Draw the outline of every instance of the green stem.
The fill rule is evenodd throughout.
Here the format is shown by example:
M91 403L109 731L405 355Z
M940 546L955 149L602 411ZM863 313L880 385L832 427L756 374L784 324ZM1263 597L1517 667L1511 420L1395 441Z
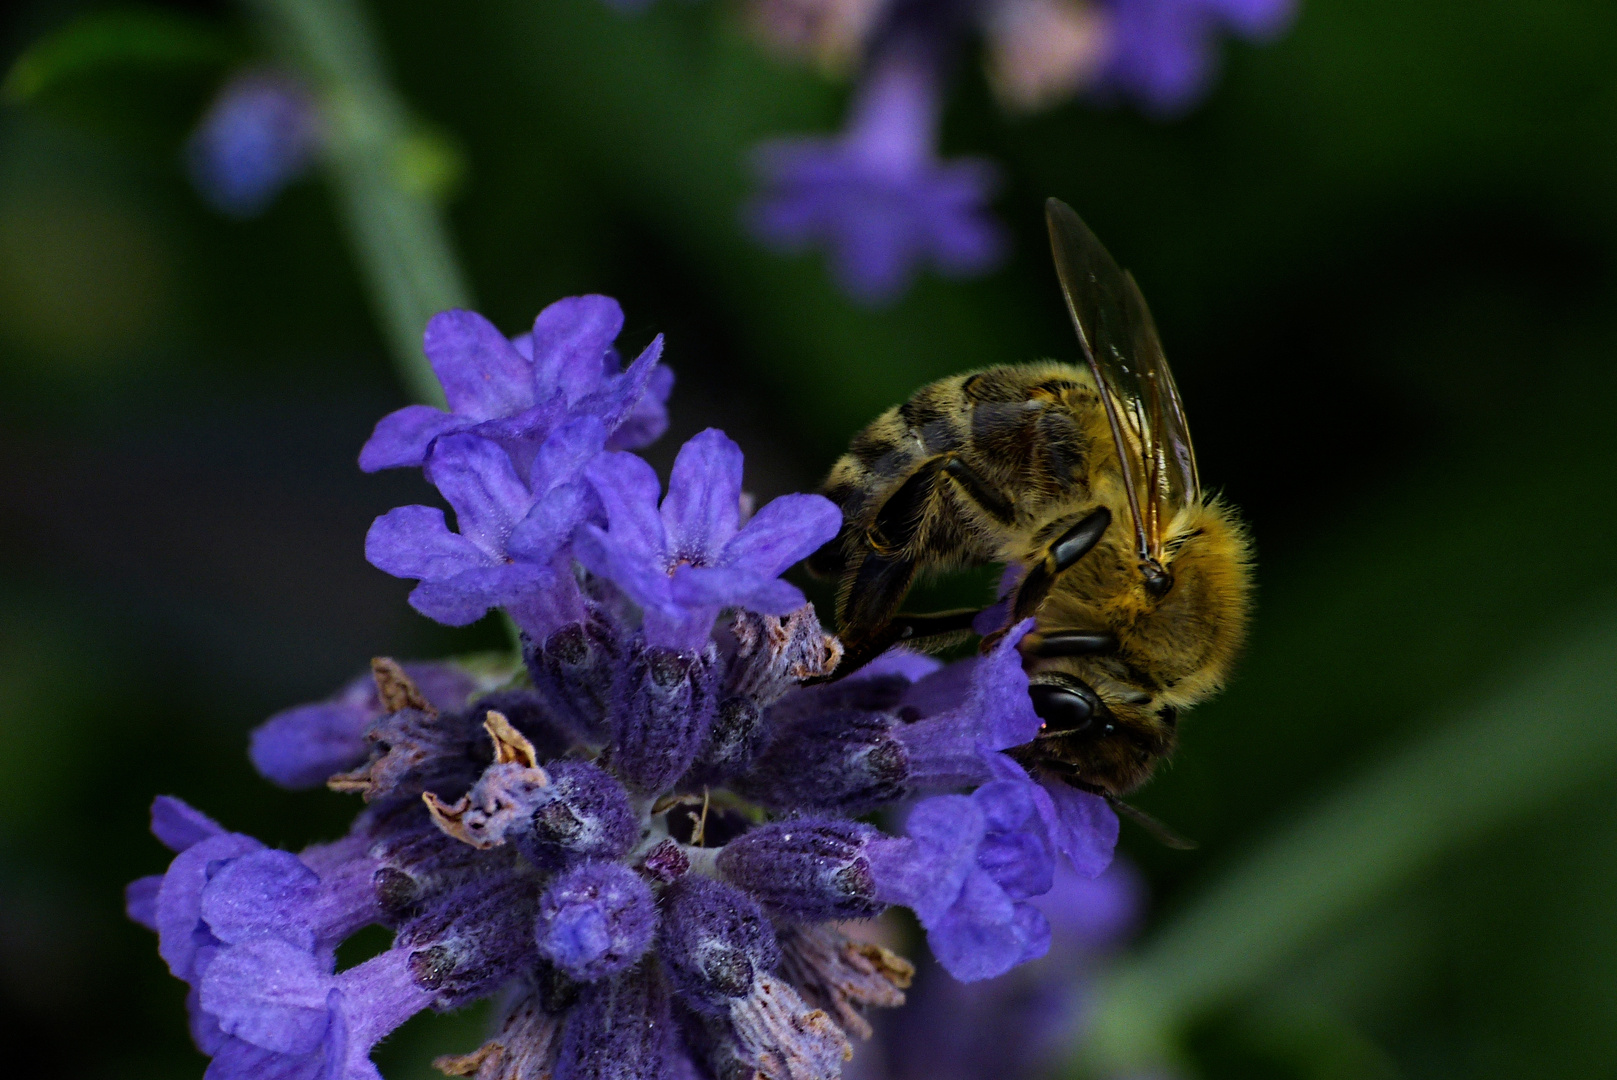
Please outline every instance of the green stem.
M1252 991L1332 929L1448 852L1545 805L1569 789L1608 773L1617 757L1617 619L1599 623L1461 719L1425 736L1397 757L1347 785L1259 847L1101 983L1091 1024L1073 1062L1080 1071L1122 1076L1174 1063L1184 1026L1207 1011Z
M386 79L372 28L356 0L248 0L279 47L313 85L325 106L328 163L357 260L365 275L402 380L416 400L442 407L443 394L420 348L427 319L440 310L470 305L470 293L451 248L446 225L426 186L413 180L405 162L413 134L407 108Z

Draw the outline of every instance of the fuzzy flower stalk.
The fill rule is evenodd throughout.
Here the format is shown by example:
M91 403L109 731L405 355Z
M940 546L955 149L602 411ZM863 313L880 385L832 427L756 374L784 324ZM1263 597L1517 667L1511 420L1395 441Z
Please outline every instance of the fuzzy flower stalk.
M386 659L330 700L280 713L253 735L252 762L283 787L328 786L364 801L346 836L294 852L270 848L169 797L153 805L152 830L176 854L167 871L129 886L129 915L157 933L161 957L189 987L190 1028L215 1080L375 1080L370 1050L410 1016L495 996L503 1003L497 1028L482 1046L435 1063L445 1074L491 1080L673 1080L694 1075L824 1080L839 1076L871 1008L901 1005L913 968L902 957L849 935L847 925L901 905L914 913L939 964L960 981L996 978L1050 949L1052 923L1033 901L1049 893L1061 867L1094 878L1110 861L1118 822L1100 798L1032 777L1001 751L1029 741L1038 727L1012 629L991 653L949 666L898 651L837 682L812 682L834 671L842 650L782 572L836 534L840 514L818 495L789 494L745 513L740 449L717 429L698 434L680 449L666 485L635 451L663 432L671 380L658 338L626 364L615 343L624 319L614 300L589 295L556 302L514 340L471 311L443 312L428 325L424 348L446 392L447 411L414 405L382 419L360 457L362 468L420 467L450 507L402 506L376 519L365 545L378 568L418 582L409 600L419 612L454 626L502 609L522 631L521 671L502 680L454 663L402 665ZM368 961L338 970L337 946L373 924L392 931L392 946Z
M750 0L749 19L758 35L777 49L858 74L845 128L838 136L785 138L762 145L753 160L762 188L749 213L754 232L764 243L786 252L824 248L837 281L857 300L876 305L898 298L921 267L956 277L980 274L998 263L1005 242L988 208L997 175L990 163L977 159L943 160L937 153L939 121L950 78L973 36L981 36L990 86L1008 112L1029 112L1083 95L1098 105L1126 101L1161 119L1181 115L1202 99L1216 76L1220 38L1227 32L1255 42L1275 36L1291 17L1295 0Z

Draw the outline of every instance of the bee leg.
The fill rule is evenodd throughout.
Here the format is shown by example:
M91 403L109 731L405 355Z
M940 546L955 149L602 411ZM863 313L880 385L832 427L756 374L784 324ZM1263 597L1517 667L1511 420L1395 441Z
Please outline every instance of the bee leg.
M1024 655L1042 658L1049 658L1094 655L1115 652L1119 644L1116 635L1108 631L1078 631L1042 635L1034 633L1023 639L1021 650Z
M1076 563L1098 543L1111 523L1111 511L1102 505L1062 533L1049 547L1043 559L1031 567L1018 588L1012 606L1011 623L1018 622L1034 614L1048 595L1057 577Z
M943 472L958 483L969 497L991 516L1005 524L1011 524L1015 519L1015 506L995 491L992 486L957 456L951 456L944 459L942 467Z
M856 671L899 640L903 627L895 626L893 615L907 593L916 573L916 564L909 559L885 556L869 550L862 558L846 590L839 635L844 643L844 656L833 673L811 682L831 681L842 678Z

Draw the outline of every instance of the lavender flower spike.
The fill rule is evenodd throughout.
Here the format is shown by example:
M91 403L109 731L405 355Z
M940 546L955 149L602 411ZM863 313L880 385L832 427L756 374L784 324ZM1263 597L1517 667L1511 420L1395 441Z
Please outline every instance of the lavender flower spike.
M644 609L646 642L684 652L698 652L721 608L737 607L765 614L784 615L804 605L802 593L777 575L835 536L841 525L840 511L821 496L797 494L779 497L760 509L744 526L740 522L742 456L738 446L717 429L708 429L689 440L679 453L659 509L657 476L643 460L626 453L604 454L584 470L606 510L609 530L586 524L575 541L578 559L590 570L614 582Z
M792 139L759 146L754 164L765 188L750 212L753 229L765 243L789 252L821 245L829 250L834 275L854 298L870 304L888 303L904 291L918 266L929 264L948 276L971 276L996 264L1004 249L1003 237L985 209L997 177L991 164L974 158L942 163L935 154L941 90L940 60L932 47L897 47L878 60L860 89L846 133L835 139Z
M831 684L842 650L782 572L840 531L840 512L819 495L784 495L743 520L741 451L719 430L702 432L680 449L664 495L651 465L611 443L630 423L656 427L645 396L617 392L647 370L602 376L619 315L610 300L583 298L546 309L530 340L511 343L465 312L436 323L465 347L444 370L456 409L421 428L385 424L373 446L415 454L456 515L453 532L440 508L403 506L373 524L366 552L383 570L419 580L411 603L441 620L461 623L499 606L522 628L526 678L464 678L453 669L374 660L375 690L353 685L332 702L278 715L254 737L254 761L280 783L306 784L328 767L327 787L365 799L346 837L292 854L228 830L174 799L153 805L152 831L176 853L167 871L129 885L129 916L157 933L159 954L188 986L192 1037L211 1059L208 1080L378 1080L369 1049L421 1008L451 1009L494 995L507 1004L494 1036L476 1051L435 1063L451 1076L635 1080L741 1075L766 1080L838 1080L854 1039L871 1035L865 1009L901 1005L913 967L883 948L850 940L836 922L910 906L943 966L963 981L989 978L1043 953L1051 928L1033 902L1050 889L1060 853L1091 875L1109 860L1117 819L1094 795L1042 784L1004 753L1038 730L1013 628L988 655L945 666L914 654L892 653ZM338 946L373 923L394 934L387 952L339 973ZM891 835L858 816L915 798L903 835Z

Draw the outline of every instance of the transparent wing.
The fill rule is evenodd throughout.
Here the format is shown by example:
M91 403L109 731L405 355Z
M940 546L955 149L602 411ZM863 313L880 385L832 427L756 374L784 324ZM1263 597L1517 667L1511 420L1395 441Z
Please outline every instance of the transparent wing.
M1132 276L1121 270L1097 238L1069 206L1053 198L1046 201L1047 219L1057 272L1074 326L1105 406L1129 495L1140 555L1160 563L1164 532L1175 511L1200 497L1200 488L1193 448L1180 397L1151 316Z

